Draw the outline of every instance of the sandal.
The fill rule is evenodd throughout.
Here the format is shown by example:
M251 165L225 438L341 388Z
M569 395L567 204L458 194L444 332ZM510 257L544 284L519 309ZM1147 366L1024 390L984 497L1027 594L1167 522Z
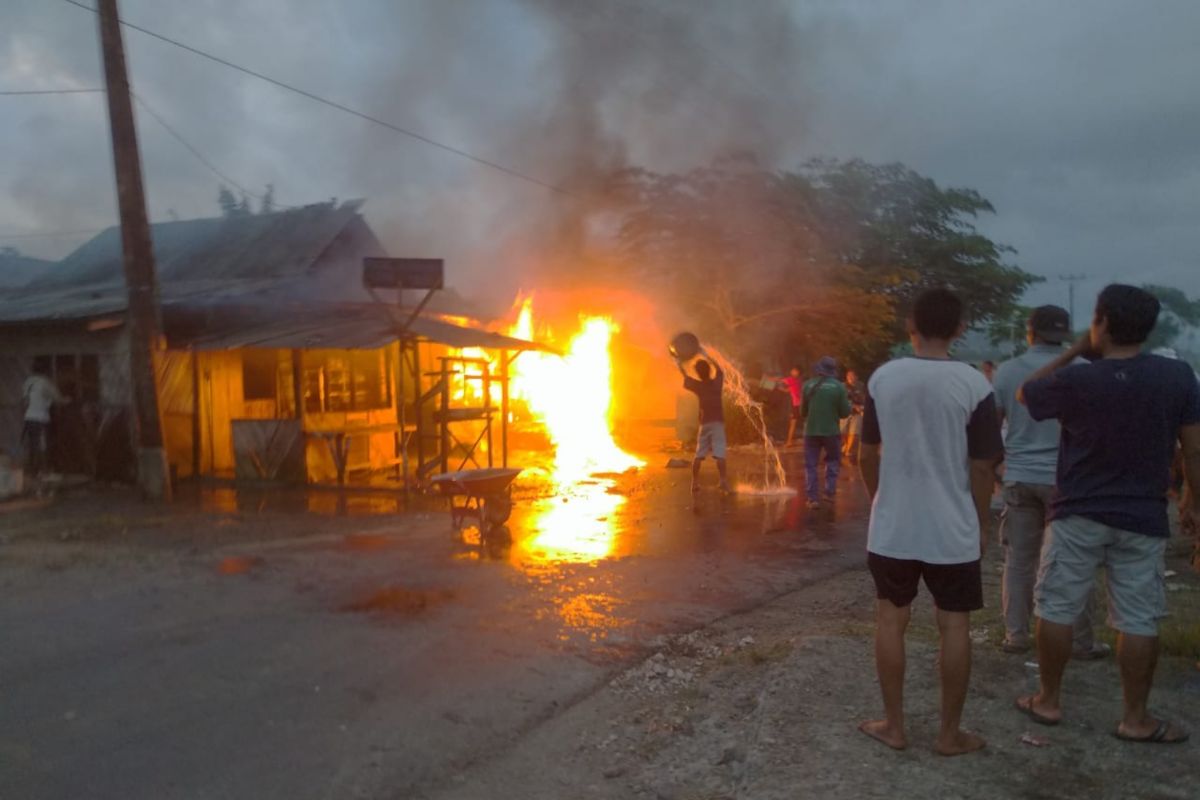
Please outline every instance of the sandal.
M1180 744L1188 741L1190 737L1189 733L1176 728L1168 720L1161 720L1153 732L1145 736L1131 736L1121 733L1119 726L1113 735L1120 740L1128 742L1158 744ZM1179 735L1175 738L1168 738L1168 734L1173 728Z
M1036 723L1045 726L1057 726L1062 720L1048 717L1036 711L1033 707L1034 697L1030 696L1028 697L1018 697L1014 703L1015 708L1027 716Z

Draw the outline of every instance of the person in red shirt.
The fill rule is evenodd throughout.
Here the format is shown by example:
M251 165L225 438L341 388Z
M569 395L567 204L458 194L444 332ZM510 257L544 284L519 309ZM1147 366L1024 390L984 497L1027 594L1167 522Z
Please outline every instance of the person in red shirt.
M789 392L791 400L791 409L785 447L792 446L797 425L802 418L802 388L803 384L802 371L798 365L791 369L789 376L777 379L781 385L779 390Z

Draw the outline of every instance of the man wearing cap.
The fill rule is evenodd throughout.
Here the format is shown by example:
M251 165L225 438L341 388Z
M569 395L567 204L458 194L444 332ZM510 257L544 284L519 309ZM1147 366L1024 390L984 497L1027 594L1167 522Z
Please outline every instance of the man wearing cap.
M1064 344L1072 338L1070 319L1066 310L1053 304L1035 308L1028 319L1027 334L1030 347L1027 352L1000 365L995 373L994 384L998 409L1007 426L1005 441L1006 460L1003 491L1004 507L1000 529L1000 535L1005 557L1002 593L1002 608L1006 631L1002 649L1010 653L1026 653L1031 647L1030 625L1033 606L1033 592L1038 572L1044 535L1054 491L1061 429L1057 420L1034 421L1025 406L1017 401L1017 390L1036 371L1062 354ZM1111 649L1094 641L1092 613L1094 603L1091 599L1076 624L1073 651L1074 657L1084 659L1103 658Z
M809 509L820 508L820 483L818 470L822 451L824 453L825 477L825 498L831 502L836 495L841 459L841 420L851 415L851 406L846 388L837 378L838 371L835 359L826 355L818 361L814 371L815 376L804 384L802 398L802 413L805 418L805 439L806 489Z

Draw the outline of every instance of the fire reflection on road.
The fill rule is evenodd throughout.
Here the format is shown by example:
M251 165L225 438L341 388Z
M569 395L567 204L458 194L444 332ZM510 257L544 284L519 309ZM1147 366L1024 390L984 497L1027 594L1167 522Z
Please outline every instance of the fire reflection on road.
M556 609L563 628L558 637L563 641L569 640L572 634L582 635L592 642L599 642L607 639L612 630L627 627L632 623L631 619L620 614L619 609L625 603L613 594L590 592L583 592L566 597L556 604Z
M594 476L566 484L553 481L549 492L526 502L517 528L518 532L509 557L510 563L527 576L550 603L535 615L557 627L556 639L563 642L583 640L592 643L607 642L614 631L631 626L633 620L621 612L628 601L613 583L614 577L602 564L626 553L632 545L621 529L628 503L619 486L620 478Z
M627 500L619 494L611 493L613 482L608 480L597 480L574 484L557 496L536 500L527 522L531 535L519 543L518 558L522 561L557 563L585 563L615 556L618 542L616 524L618 512Z

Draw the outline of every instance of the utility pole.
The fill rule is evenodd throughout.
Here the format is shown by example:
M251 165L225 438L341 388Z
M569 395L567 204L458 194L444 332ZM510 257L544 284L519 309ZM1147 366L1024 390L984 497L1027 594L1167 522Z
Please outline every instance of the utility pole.
M1059 280L1068 283L1069 305L1068 311L1072 335L1075 333L1075 284L1088 278L1088 276L1081 274L1059 274Z
M160 332L157 283L150 231L146 210L140 160L116 0L98 0L99 29L105 74L122 242L124 271L128 294L127 335L129 345L133 432L136 444L138 484L146 499L170 501L171 487L158 402L155 357Z

